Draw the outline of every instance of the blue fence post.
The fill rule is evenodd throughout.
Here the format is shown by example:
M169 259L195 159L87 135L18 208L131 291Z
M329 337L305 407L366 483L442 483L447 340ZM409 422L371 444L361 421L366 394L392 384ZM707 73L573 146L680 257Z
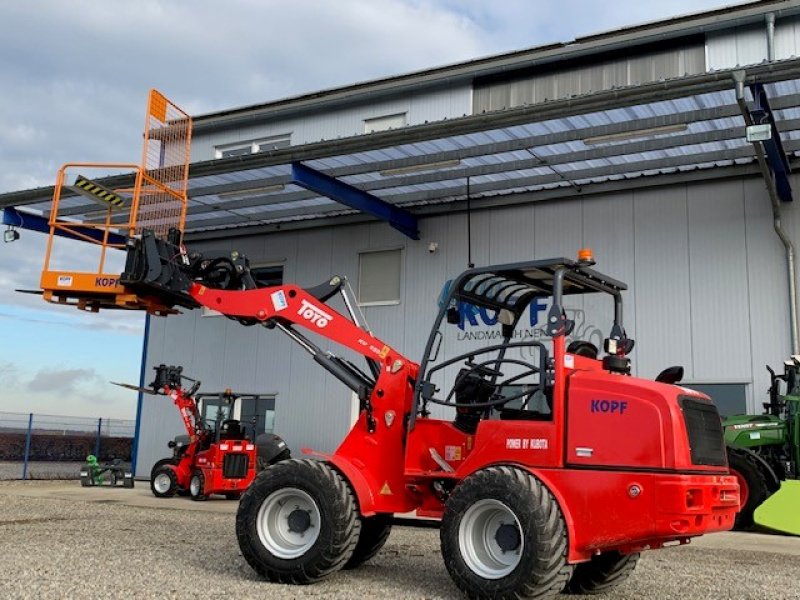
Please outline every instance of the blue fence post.
M28 425L26 437L25 450L23 466L22 479L25 480L27 479L28 464L30 452L31 441L32 433L33 413L29 413Z
M96 440L94 452L95 457L100 461L100 448L101 438L102 418L99 418L98 420L96 436Z

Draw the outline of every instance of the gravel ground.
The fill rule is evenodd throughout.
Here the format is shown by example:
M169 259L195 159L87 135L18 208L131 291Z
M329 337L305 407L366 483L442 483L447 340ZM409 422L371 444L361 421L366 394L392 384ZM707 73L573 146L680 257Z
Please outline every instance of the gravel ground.
M437 530L396 527L383 551L375 559L355 571L342 572L317 585L298 587L271 584L261 581L242 559L234 535L233 513L195 512L166 507L149 509L126 506L115 500L89 502L73 500L32 498L7 495L11 487L46 483L5 482L0 485L0 598L10 599L68 598L73 599L147 599L180 598L282 599L316 597L341 599L388 598L446 599L459 597L441 561ZM800 559L796 556L747 550L716 550L687 547L645 553L632 578L612 594L593 597L600 599L731 599L786 600L800 597Z
M79 479L80 468L85 463L77 462L47 462L31 461L28 465L28 479ZM23 462L0 462L0 480L13 480L22 478Z

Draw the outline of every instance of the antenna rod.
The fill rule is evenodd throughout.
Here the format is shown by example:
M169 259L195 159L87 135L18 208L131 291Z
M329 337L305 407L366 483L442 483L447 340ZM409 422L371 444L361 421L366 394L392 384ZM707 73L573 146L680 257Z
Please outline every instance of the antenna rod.
M467 204L467 229L468 257L468 268L474 268L474 264L472 260L471 247L471 201L470 180L470 176L467 176L466 180Z

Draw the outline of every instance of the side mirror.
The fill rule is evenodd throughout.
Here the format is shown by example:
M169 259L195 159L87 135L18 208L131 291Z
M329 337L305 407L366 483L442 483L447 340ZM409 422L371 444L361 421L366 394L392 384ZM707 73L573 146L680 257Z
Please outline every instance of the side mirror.
M684 373L684 368L681 366L672 366L662 371L655 379L655 381L663 383L672 384L678 383L683 379Z

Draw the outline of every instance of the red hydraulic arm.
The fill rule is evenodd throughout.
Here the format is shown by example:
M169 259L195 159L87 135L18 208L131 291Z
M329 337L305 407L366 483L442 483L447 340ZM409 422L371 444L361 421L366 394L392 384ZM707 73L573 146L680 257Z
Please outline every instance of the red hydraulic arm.
M390 356L406 362L411 362L388 345L302 288L295 285L286 285L246 290L227 291L209 288L193 282L188 292L199 304L232 317L253 318L268 325L270 320L287 333L292 330L290 324L300 325L315 333L340 344L372 360L383 362ZM298 341L313 354L307 346L307 340ZM339 283L338 278L334 278L334 285Z

